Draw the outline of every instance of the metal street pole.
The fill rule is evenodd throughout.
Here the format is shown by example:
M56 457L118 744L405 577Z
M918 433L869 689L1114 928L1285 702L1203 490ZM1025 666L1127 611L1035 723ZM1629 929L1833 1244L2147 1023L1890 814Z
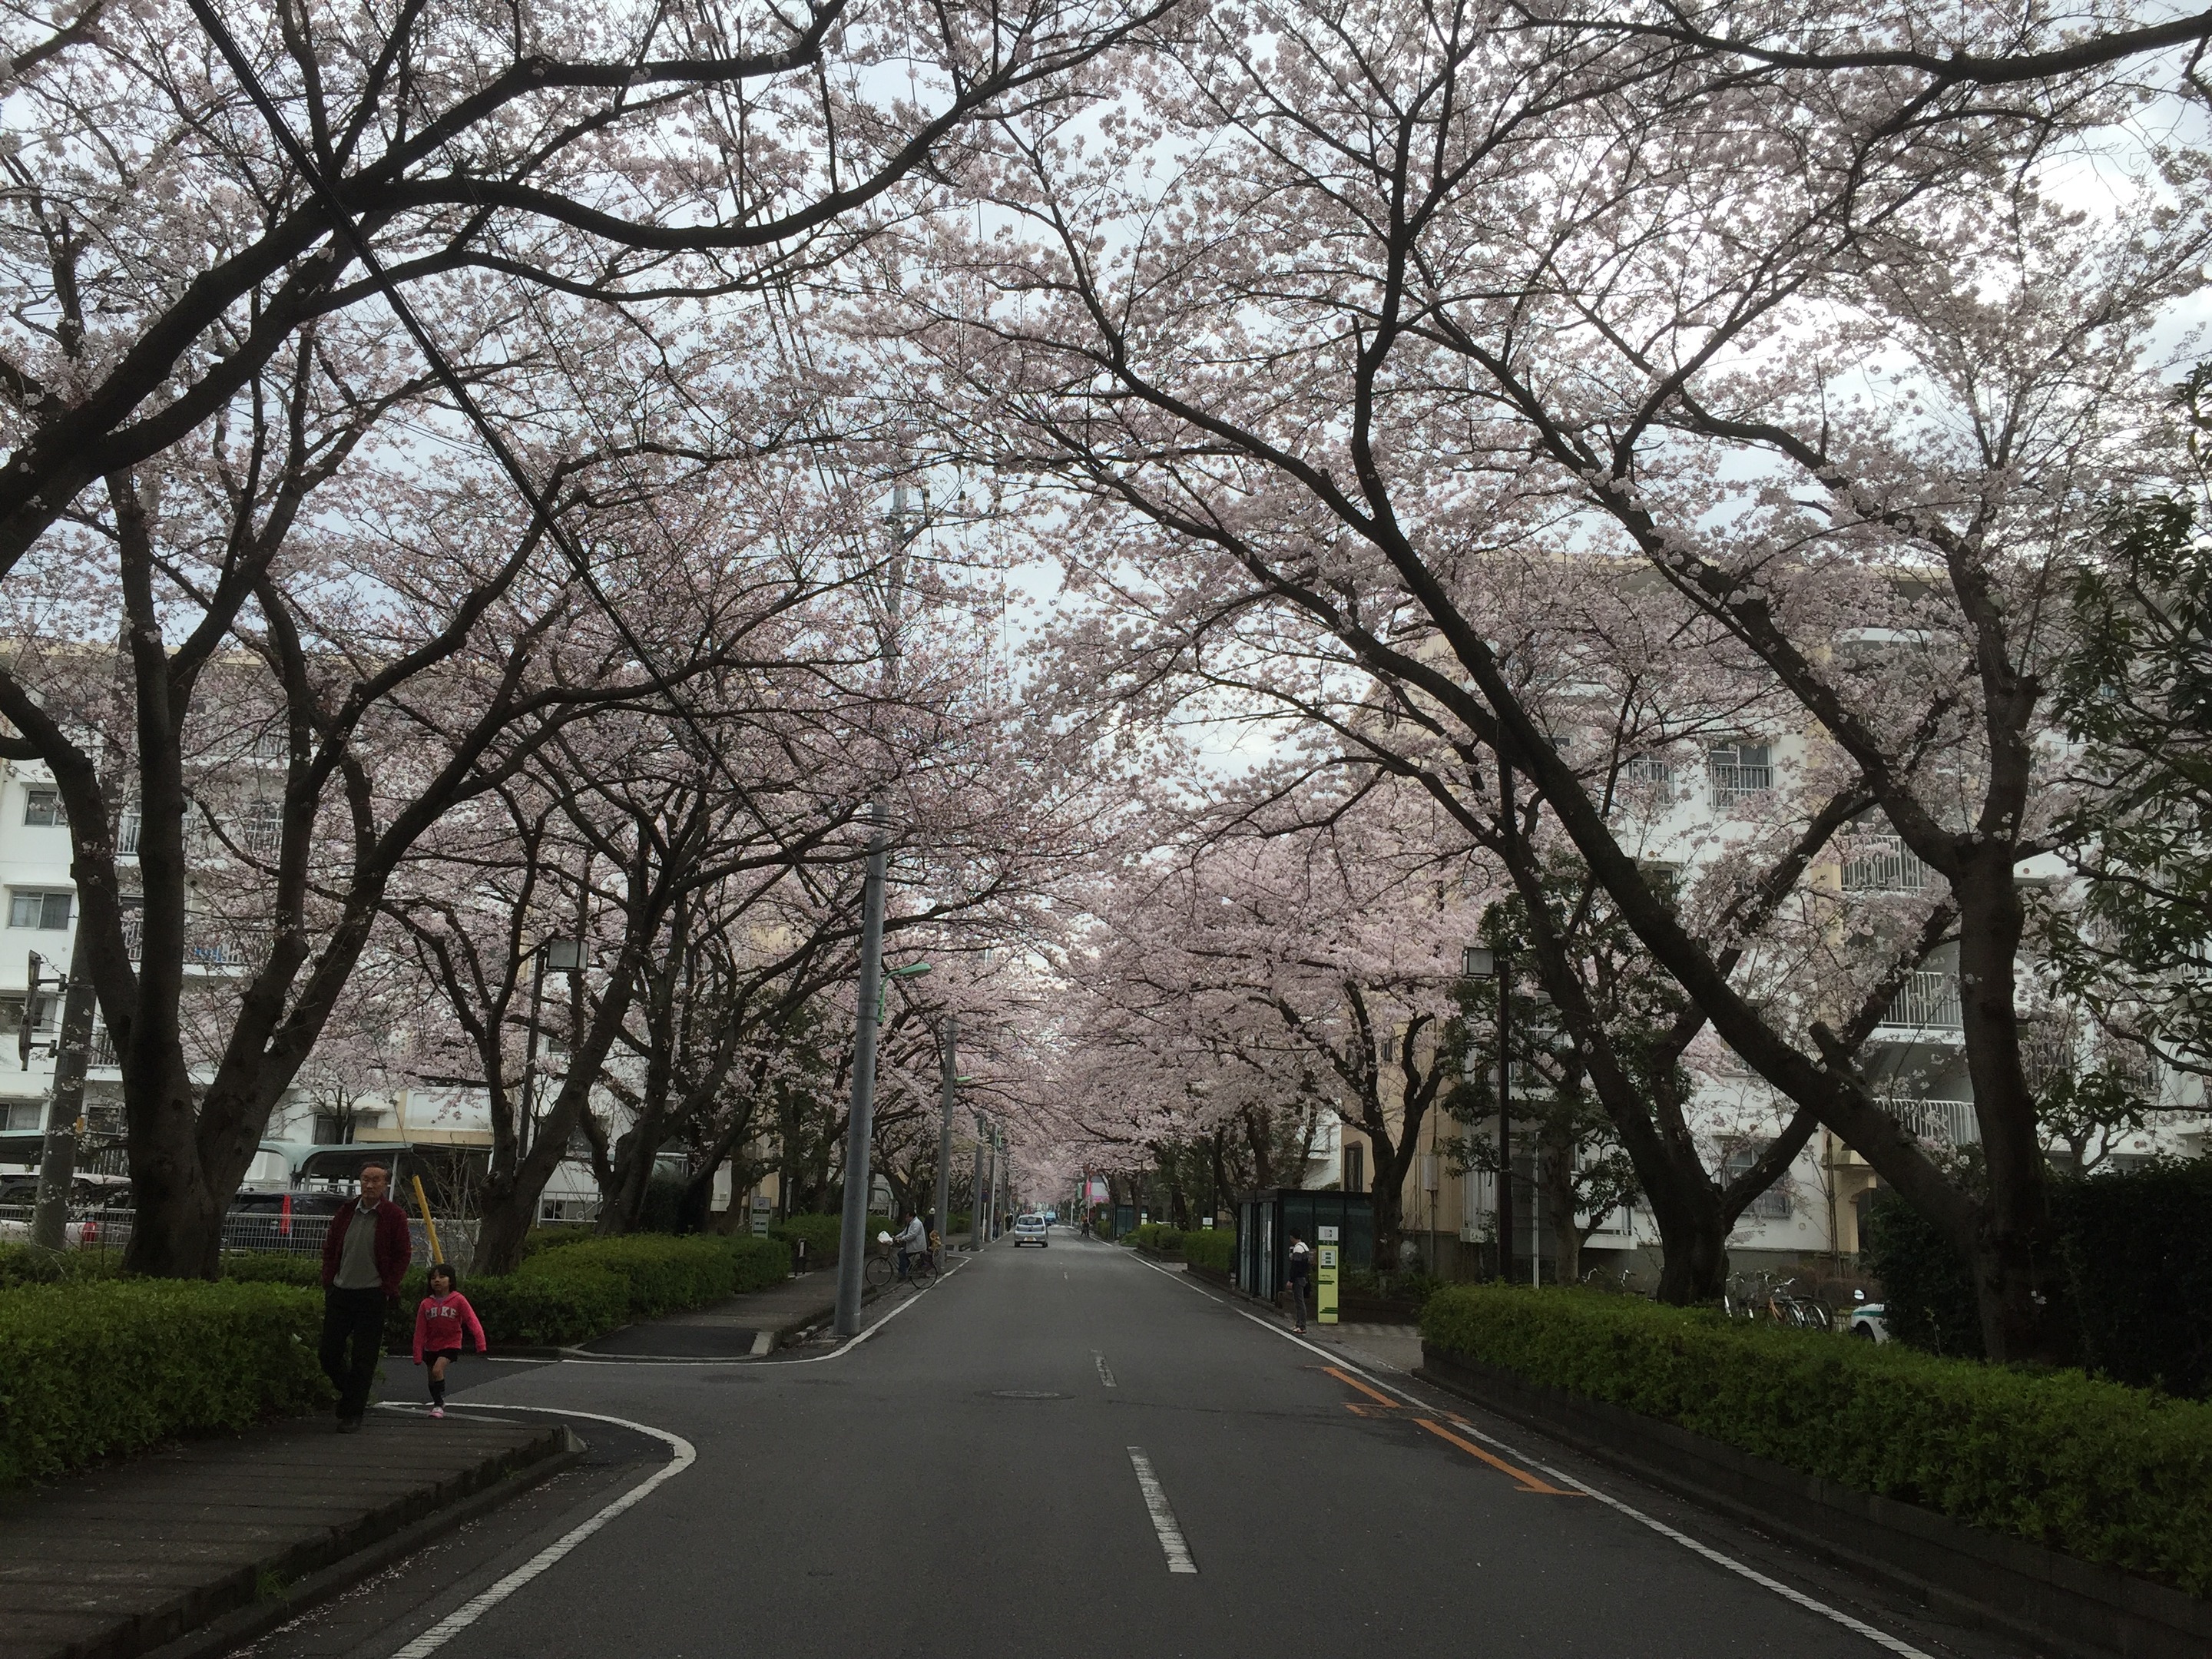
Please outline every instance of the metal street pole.
M74 1181L74 1162L95 999L88 975L75 975L73 945L71 968L66 981L62 1019L32 1224L32 1243L39 1248L57 1251L65 1248L68 1206ZM24 1017L27 1026L35 1018L35 986L27 996Z
M980 1249L983 1242L982 1229L986 1202L985 1119L979 1112L975 1116L976 1133L974 1175L971 1189L970 1251Z
M871 1172L872 1132L888 855L888 816L880 801L875 807L866 876L854 1072L845 1164L837 1293L833 1329L838 1336L859 1334ZM921 526L908 506L906 485L895 485L891 520L895 542L886 578L883 676L886 690L895 692L899 684L902 593L907 545Z
M957 1020L949 1013L943 1021L942 1051L942 1107L933 1224L941 1235L950 1235L949 1212L952 1119L955 1105L957 1061Z
M840 1337L859 1334L871 1173L870 1164L884 921L888 833L878 811L866 868L859 987L858 1026L846 1152L838 1278L834 1331Z
M545 953L542 947L534 951L532 998L519 1110L514 1133L516 1161L519 1165L528 1152L529 1132L532 1125L533 1089L539 1037L543 988L546 966Z
M1510 1061L1511 957L1510 951L1501 948L1496 954L1497 1024L1499 1121L1498 1146L1498 1279L1502 1284L1510 1284L1512 1277L1513 1230L1510 1065ZM1512 833L1515 811L1511 768L1500 750L1501 814L1508 836Z

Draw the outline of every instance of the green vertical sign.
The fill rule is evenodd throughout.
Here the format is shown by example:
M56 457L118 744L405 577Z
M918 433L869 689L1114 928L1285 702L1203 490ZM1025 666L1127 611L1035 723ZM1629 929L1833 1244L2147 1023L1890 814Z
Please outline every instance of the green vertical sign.
M1318 1322L1324 1324L1338 1323L1340 1264L1339 1228L1332 1225L1319 1225L1316 1229L1318 1246L1316 1274L1316 1310Z

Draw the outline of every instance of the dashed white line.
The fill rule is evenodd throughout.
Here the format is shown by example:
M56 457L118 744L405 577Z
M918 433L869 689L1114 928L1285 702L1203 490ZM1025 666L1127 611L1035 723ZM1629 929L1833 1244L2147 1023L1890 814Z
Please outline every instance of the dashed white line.
M1166 1557L1169 1573L1194 1575L1199 1571L1148 1457L1143 1449L1131 1445L1127 1449L1151 1518Z
M1904 1659L1933 1659L1923 1650L1789 1586L1559 1469L1468 1424L1463 1418L1453 1417L1455 1425L1483 1442L1581 1492L1716 1565L1869 1640ZM1316 1345L1152 1263L1145 1264L1274 1334L1359 1375L1415 1407L1430 1409L1426 1402L1334 1351Z
M1094 1358L1101 1382L1105 1388L1112 1389L1117 1386L1114 1376L1103 1354L1094 1351Z

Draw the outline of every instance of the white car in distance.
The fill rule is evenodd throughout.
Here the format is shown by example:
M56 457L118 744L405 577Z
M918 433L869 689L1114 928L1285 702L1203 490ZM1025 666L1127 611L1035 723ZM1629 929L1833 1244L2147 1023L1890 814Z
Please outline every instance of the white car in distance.
M1012 1236L1016 1247L1033 1243L1041 1248L1048 1248L1048 1226L1043 1216L1035 1213L1017 1215L1013 1224Z

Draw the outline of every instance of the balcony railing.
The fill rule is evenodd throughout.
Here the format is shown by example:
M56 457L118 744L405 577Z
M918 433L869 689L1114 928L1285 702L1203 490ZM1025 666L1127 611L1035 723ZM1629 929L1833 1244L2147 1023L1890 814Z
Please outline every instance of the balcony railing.
M1941 878L1894 834L1863 836L1851 838L1842 868L1842 886L1845 891L1917 893L1936 884Z
M267 930L246 926L211 925L197 918L187 918L193 926L182 953L186 967L216 968L249 966L264 952ZM122 912L122 928L129 960L136 964L143 959L143 910L135 906Z
M141 834L142 813L132 809L121 814L118 827L117 855L124 857L135 857L138 851Z
M1979 1142L1978 1119L1972 1102L1936 1099L1886 1097L1881 1103L1913 1138L1930 1146L1958 1147Z
M1962 1024L1958 979L1954 974L1940 970L1917 970L1911 973L1890 1005L1885 1024L1918 1030L1957 1030Z
M1713 762L1708 765L1709 779L1715 803L1720 805L1732 805L1771 793L1773 786L1773 769L1771 764L1750 764Z
M97 1025L93 1031L88 1050L87 1063L91 1067L116 1067L119 1066L119 1059L112 1030L104 1025Z

